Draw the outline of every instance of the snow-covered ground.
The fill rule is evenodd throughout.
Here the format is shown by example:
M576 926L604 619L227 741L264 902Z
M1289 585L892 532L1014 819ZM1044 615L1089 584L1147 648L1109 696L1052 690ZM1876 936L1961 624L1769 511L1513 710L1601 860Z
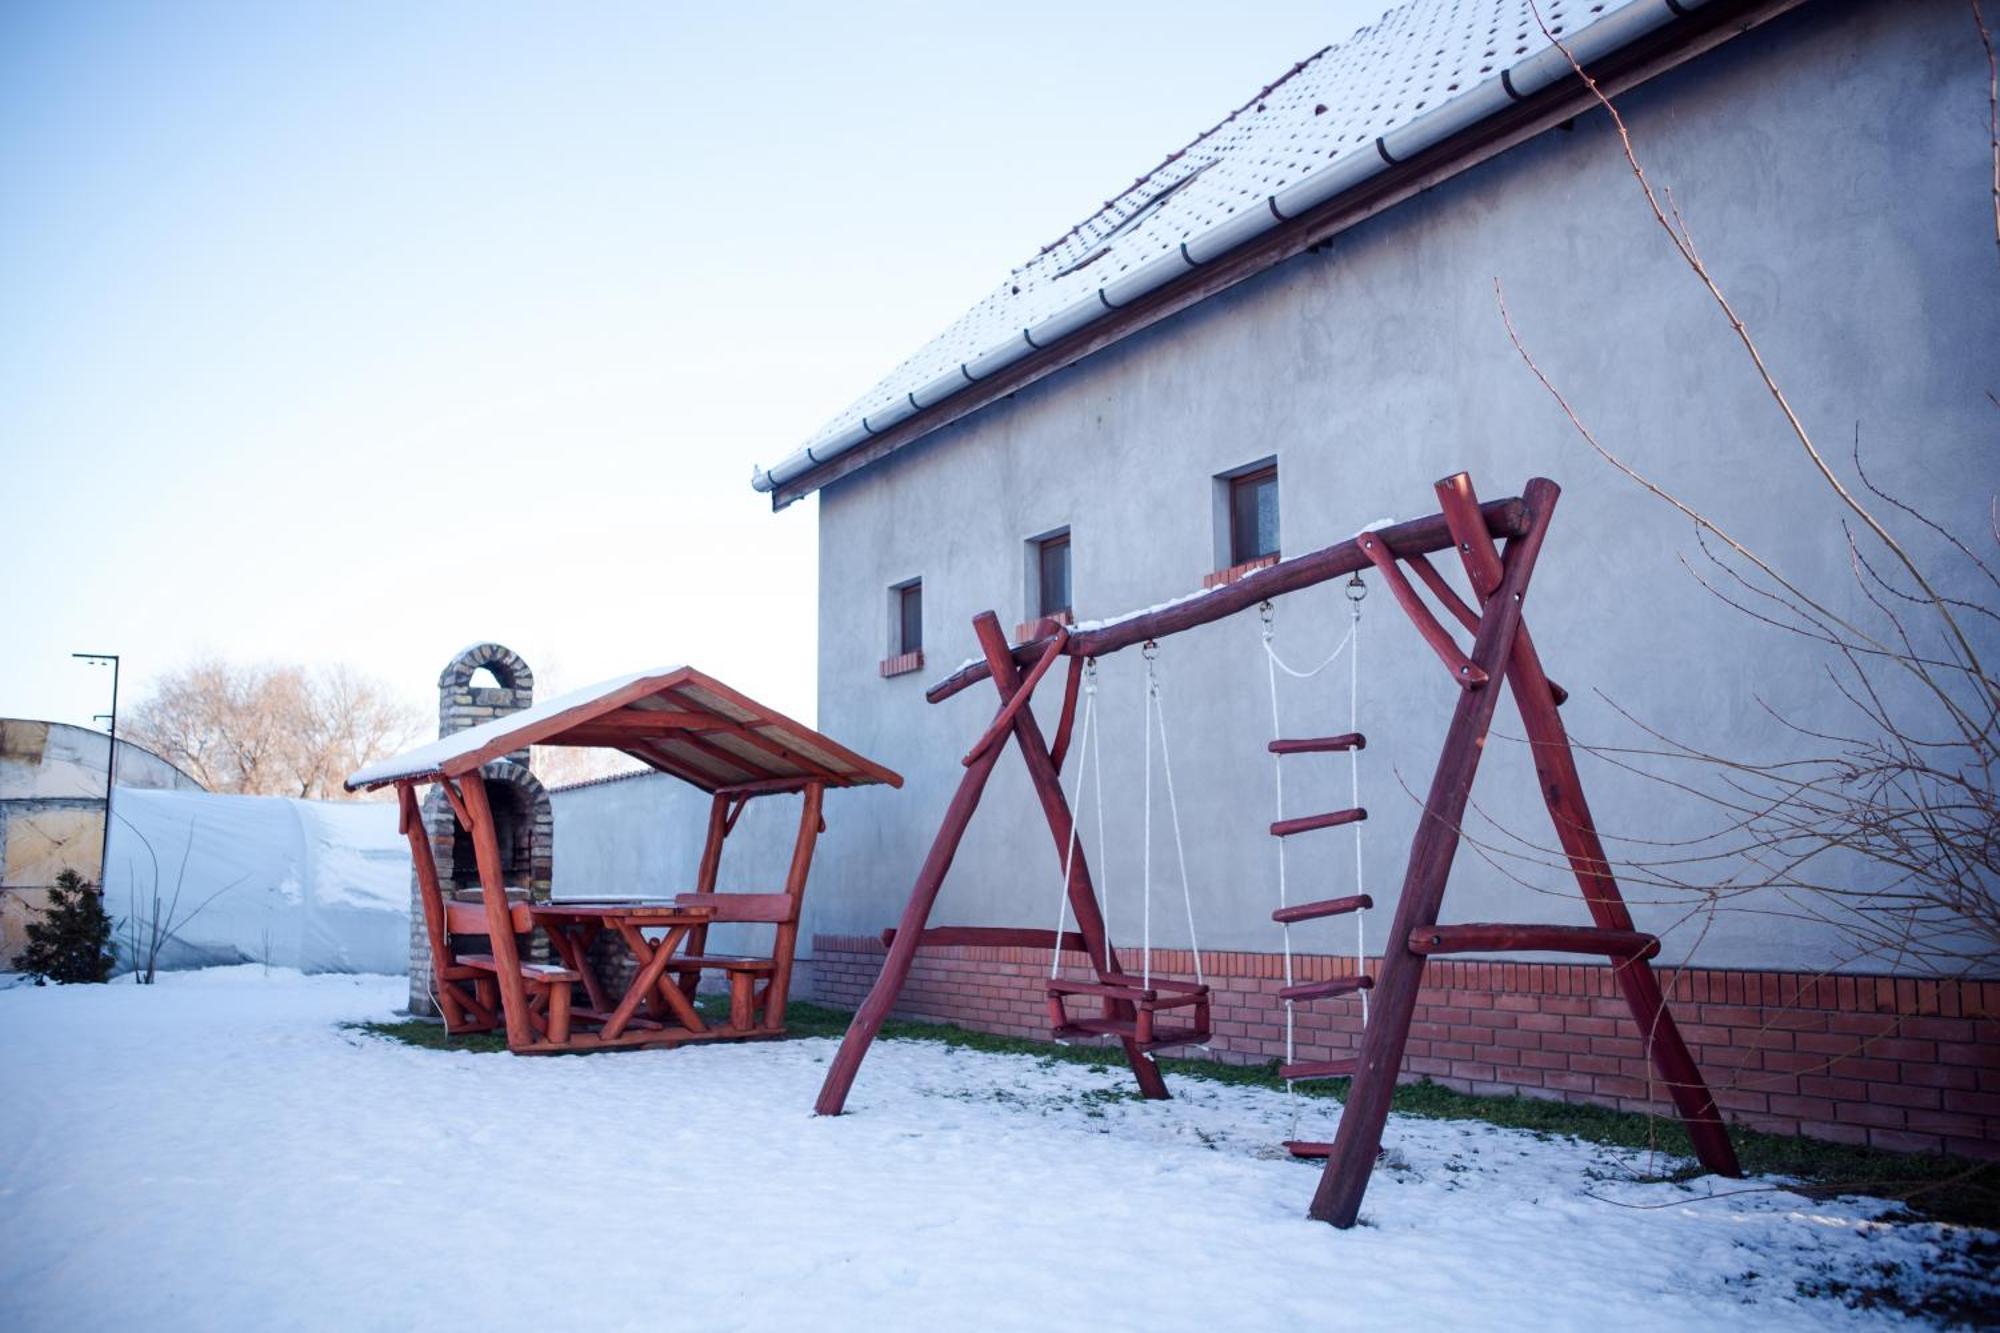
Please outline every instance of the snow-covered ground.
M0 990L0 1122L8 1127L0 1185L0 1329L643 1329L1323 1329L1341 1326L1518 1329L1828 1328L1897 1321L1799 1293L1830 1275L1919 1271L1940 1252L1937 1228L1877 1225L1870 1202L1815 1203L1779 1190L1718 1195L1744 1183L1638 1184L1635 1155L1471 1124L1396 1119L1387 1137L1397 1164L1376 1174L1359 1228L1343 1233L1301 1220L1316 1174L1274 1148L1294 1127L1284 1096L1181 1079L1172 1103L1137 1103L1119 1072L910 1042L878 1043L841 1119L808 1113L834 1043L814 1040L549 1059L421 1051L352 1031L345 1021L388 1017L405 992L402 979L288 973L249 966L164 976L160 985ZM1313 1101L1299 1134L1327 1136L1336 1108Z

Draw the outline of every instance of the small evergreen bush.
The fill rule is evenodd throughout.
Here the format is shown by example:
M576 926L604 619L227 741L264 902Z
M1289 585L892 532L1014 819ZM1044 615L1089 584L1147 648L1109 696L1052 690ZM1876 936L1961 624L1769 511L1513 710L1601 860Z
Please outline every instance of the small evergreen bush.
M16 961L18 966L41 986L51 979L59 984L107 982L117 958L111 941L113 924L105 911L100 895L73 870L67 868L59 874L43 916L25 926L29 944Z

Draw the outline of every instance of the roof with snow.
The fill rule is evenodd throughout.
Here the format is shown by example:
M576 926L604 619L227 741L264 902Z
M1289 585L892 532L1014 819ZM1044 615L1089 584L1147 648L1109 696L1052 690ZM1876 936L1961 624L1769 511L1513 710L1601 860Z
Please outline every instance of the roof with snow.
M1705 0L1411 0L1342 42L1312 54L1204 133L1171 154L1010 273L987 296L841 412L792 455L754 478L758 490L811 490L811 475L838 455L1103 318L1126 304L1572 74L1570 55L1585 63L1625 47Z
M831 786L902 783L902 777L690 667L674 666L626 674L537 704L360 768L345 780L348 791L379 787L393 782L457 777L533 744L617 749L656 769L711 792L732 789L773 790L819 782Z

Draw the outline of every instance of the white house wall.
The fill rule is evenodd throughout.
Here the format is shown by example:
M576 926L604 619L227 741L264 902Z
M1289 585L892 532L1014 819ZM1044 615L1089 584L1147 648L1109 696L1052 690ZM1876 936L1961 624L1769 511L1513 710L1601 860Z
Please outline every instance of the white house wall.
M1284 551L1292 555L1342 539L1371 519L1433 512L1431 482L1463 467L1492 499L1543 473L1565 487L1527 609L1550 672L1573 692L1565 720L1584 742L1644 743L1613 705L1685 741L1751 757L1784 753L1792 741L1759 700L1810 723L1827 719L1818 654L1720 604L1681 565L1701 561L1689 524L1592 455L1510 346L1495 303L1496 277L1526 343L1604 442L1843 606L1856 602L1836 511L1726 326L1648 214L1605 116L1596 113L1501 156L1264 275L981 412L821 492L820 726L908 776L907 788L845 794L806 909L806 932L870 934L893 922L994 699L987 684L933 708L922 688L977 651L968 622L982 608L1021 621L1023 539L1067 524L1078 615L1107 616L1193 591L1215 564L1211 477L1271 453L1279 457ZM1842 464L1856 430L1874 479L1964 532L1983 533L1995 480L1991 389L2000 383L2000 266L1994 261L1983 56L1962 4L1820 0L1624 97L1640 155L1674 199L1808 426ZM1268 703L1254 614L1169 639L1160 655L1204 948L1277 950ZM1376 579L1370 579L1361 684L1368 889L1390 904L1455 691ZM935 922L1053 926L1060 867L1019 762L1000 764L944 889ZM1104 663L1110 913L1120 942L1137 941L1140 654L1129 650ZM1685 906L1633 888L1641 925L1668 932L1667 960L1812 969L1839 961L1838 941L1783 917L1730 913L1699 941ZM1562 875L1515 865L1536 887L1520 886L1464 847L1446 903L1450 919L1584 920ZM1622 838L1677 839L1710 826L1694 802L1586 759L1585 782L1615 856ZM1481 815L1551 846L1511 703L1503 705L1475 795L1474 839L1494 837ZM1344 626L1345 604L1332 584L1282 600L1279 649L1293 662L1317 662ZM884 681L886 587L916 575L924 579L926 671ZM1293 900L1352 891L1344 830L1294 839ZM1289 815L1346 806L1344 757L1288 760ZM1345 730L1345 680L1284 686L1289 735ZM1162 815L1156 848L1156 944L1186 945ZM1323 953L1352 947L1350 924L1302 928L1298 947ZM1061 696L1058 678L1037 699L1045 728Z

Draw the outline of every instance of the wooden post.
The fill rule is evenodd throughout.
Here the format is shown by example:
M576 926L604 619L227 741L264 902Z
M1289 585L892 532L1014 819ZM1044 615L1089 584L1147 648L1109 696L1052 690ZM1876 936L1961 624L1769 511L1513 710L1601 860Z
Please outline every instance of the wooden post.
M433 852L411 781L396 783L400 822L409 842L430 953L435 996L448 1031L456 1033L469 1025L452 983L445 978L451 959L444 903Z
M534 1043L526 993L506 894L494 823L482 775L476 769L460 777L460 796L470 825L493 953L509 1048L519 1050Z
M1540 788L1559 840L1595 924L1603 929L1631 931L1633 924L1587 804L1572 749L1532 638L1523 624L1515 640L1507 671L1508 683L1523 722ZM1617 979L1655 1067L1668 1090L1703 1165L1716 1174L1738 1178L1742 1169L1714 1099L1666 1004L1653 968L1642 961L1615 969ZM1483 524L1469 476L1460 473L1436 484L1444 514L1451 525L1476 596L1486 602L1495 587L1499 560Z
M991 747L965 772L945 812L924 863L920 869L878 977L854 1016L831 1064L815 1104L816 1114L838 1115L868 1049L889 1014L912 966L931 910L993 768L1004 748Z
M802 900L818 836L824 827L822 818L824 783L812 782L805 789L797 836L784 890L792 902L786 919L777 925L773 955L775 966L772 978L766 989L762 1026L769 1031L782 1031L797 941Z
M1059 773L1064 765L1073 729L1082 675L1086 662L1085 658L1073 657L1070 663L1063 701L1050 753L1052 762Z
M696 893L706 895L715 893L725 841L735 821L730 809L731 797L718 793L712 799L706 835L697 873ZM677 983L685 998L692 1004L698 991L701 973L699 968L691 968L678 973ZM691 929L686 950L689 955L700 956L706 952L709 926L704 923ZM737 798L741 803L747 803L749 796Z
M1384 959L1353 1080L1330 1155L1308 1215L1344 1228L1354 1223L1379 1150L1381 1135L1399 1075L1425 960L1407 947L1412 930L1435 923L1459 840L1460 825L1499 692L1490 684L1461 690L1426 800L1421 825L1414 839L1395 916L1384 945ZM1528 529L1509 543L1503 559L1503 576L1476 636L1471 659L1490 679L1505 669L1517 634L1525 593L1560 490L1552 481L1536 477L1524 489Z
M1072 843L1072 814L1061 788L1059 774L1031 708L1022 706L1013 719L1014 736L1053 837L1058 857L1070 866L1066 889L1079 931L1089 945L1091 961L1101 977L1122 970L1110 946L1082 847ZM974 618L974 628L1004 707L1020 687L1019 674L996 614L987 610ZM1158 1100L1169 1096L1163 1076L1150 1055L1133 1038L1121 1038L1121 1045L1144 1098ZM1128 1000L1107 1002L1106 1013L1113 1017L1131 1017L1134 1013Z
M551 1043L559 1045L567 1044L570 1039L572 990L569 981L550 982L545 988L548 1003L547 1022L547 1037Z

